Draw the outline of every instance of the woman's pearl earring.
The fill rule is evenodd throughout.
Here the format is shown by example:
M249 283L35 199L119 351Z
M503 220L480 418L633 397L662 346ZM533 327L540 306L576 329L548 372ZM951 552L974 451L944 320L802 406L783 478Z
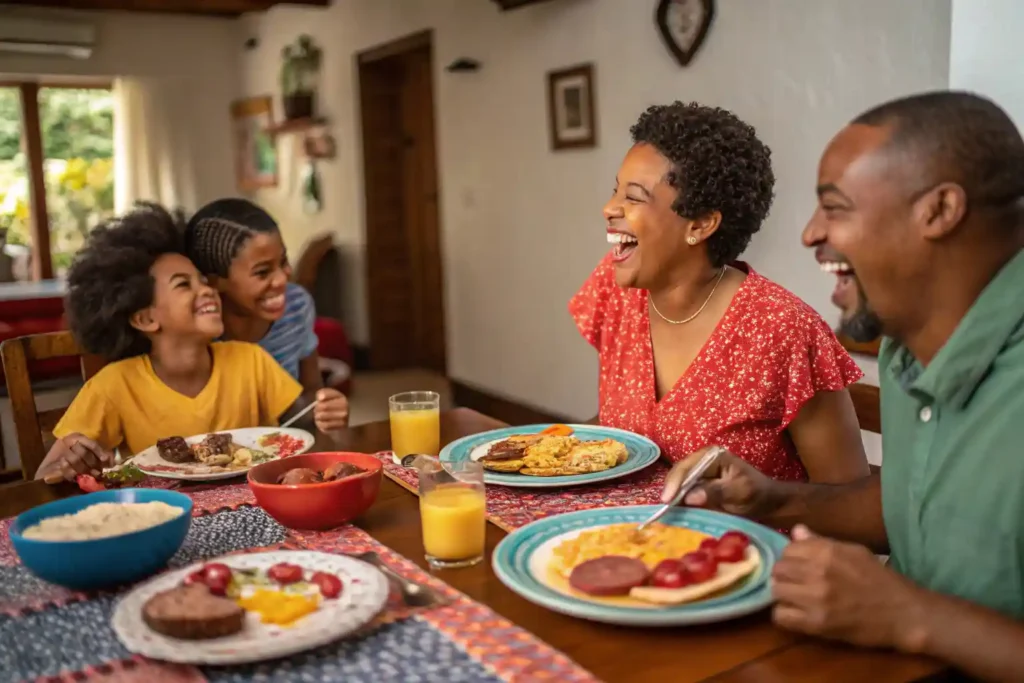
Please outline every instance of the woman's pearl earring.
M687 240L690 245L696 245L698 240L695 236L689 236Z

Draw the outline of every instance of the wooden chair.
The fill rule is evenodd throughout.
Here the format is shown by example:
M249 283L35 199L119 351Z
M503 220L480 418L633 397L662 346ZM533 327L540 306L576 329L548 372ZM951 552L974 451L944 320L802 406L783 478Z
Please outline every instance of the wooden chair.
M20 457L22 479L31 481L46 454L45 440L52 437L53 431L67 407L40 411L37 407L29 370L30 364L36 361L66 357L81 357L82 379L89 379L105 364L99 357L84 353L69 331L24 336L7 340L0 344L0 350L15 427Z

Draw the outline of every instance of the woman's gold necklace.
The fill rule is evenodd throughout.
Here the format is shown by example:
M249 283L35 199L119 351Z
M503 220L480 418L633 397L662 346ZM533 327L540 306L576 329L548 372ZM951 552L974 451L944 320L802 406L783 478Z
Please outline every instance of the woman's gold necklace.
M659 311L652 297L649 296L649 300L652 307L656 314L664 321L673 325L679 325L689 323L701 314L708 304L713 296L724 276L727 266L723 266L716 281L714 286L705 301L695 313L688 317L682 320L673 320L668 318Z

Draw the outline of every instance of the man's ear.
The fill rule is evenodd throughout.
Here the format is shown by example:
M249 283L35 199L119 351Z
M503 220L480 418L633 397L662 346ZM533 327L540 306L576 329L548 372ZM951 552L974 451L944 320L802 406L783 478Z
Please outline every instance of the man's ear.
M150 334L155 333L160 329L159 323L154 319L151 308L145 308L133 314L130 320L131 326L141 332Z

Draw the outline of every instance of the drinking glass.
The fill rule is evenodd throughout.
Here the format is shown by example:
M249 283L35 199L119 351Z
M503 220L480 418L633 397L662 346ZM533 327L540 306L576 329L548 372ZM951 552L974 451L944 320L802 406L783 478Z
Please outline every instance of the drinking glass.
M412 454L438 455L440 448L439 394L431 391L414 391L395 394L389 398L389 409L392 449L398 462L402 457Z
M445 569L471 566L482 560L485 546L486 510L483 466L480 462L468 461L442 463L436 461L421 466L419 484L420 506L425 557L433 569Z

